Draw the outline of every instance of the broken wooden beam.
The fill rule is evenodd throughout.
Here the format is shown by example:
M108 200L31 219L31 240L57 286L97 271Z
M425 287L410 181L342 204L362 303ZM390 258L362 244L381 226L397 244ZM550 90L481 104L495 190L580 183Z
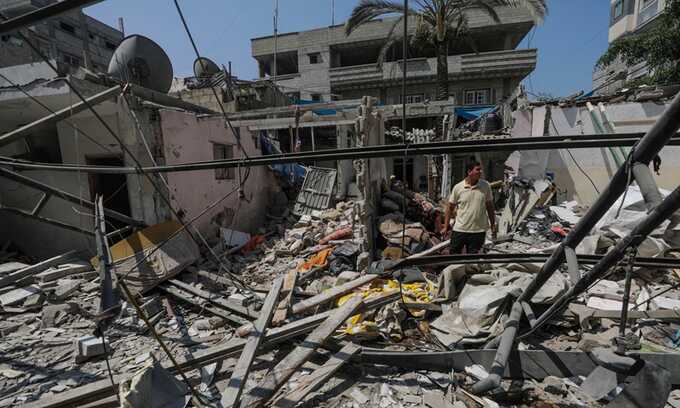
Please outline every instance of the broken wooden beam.
M349 282L329 289L313 297L309 298L297 303L292 306L291 313L294 315L298 314L336 298L349 292L352 290L371 282L379 276L375 274L368 274Z
M333 312L324 322L305 338L303 342L291 352L269 372L265 379L261 382L243 398L240 404L240 408L254 408L263 406L291 377L314 353L316 349L342 325L348 318L352 316L363 303L362 296L354 296Z
M119 376L114 376L113 387L110 379L105 379L71 389L58 394L44 397L25 405L25 408L66 408L81 405L111 396L113 391L117 391L118 385L123 378ZM226 344L216 346L194 354L193 358L177 358L180 369L198 369L209 364L240 355L247 340L235 338ZM265 334L264 347L272 346L307 333L324 322L336 310L331 310L298 320L281 327L270 330ZM365 300L357 312L366 312L392 303L400 299L399 290L384 293L377 297ZM175 374L175 368L168 363L162 366Z
M275 327L280 326L286 319L291 303L298 275L296 269L290 269L286 275L283 285L282 293L284 297L280 302L275 313L271 324Z
M0 278L0 288L11 285L15 282L23 278L42 272L48 268L62 263L66 261L73 260L78 252L79 251L73 250L38 263L19 270Z
M279 408L293 408L307 396L311 392L317 389L324 383L330 379L339 369L361 350L361 346L353 343L348 343L337 353L332 356L327 362L304 378L294 389L275 401L272 405Z
M237 407L244 386L249 374L251 366L257 351L264 338L264 333L271 322L283 284L282 278L277 278L273 283L271 289L266 297L258 318L254 325L255 329L248 339L245 345L221 399L221 403L224 408Z

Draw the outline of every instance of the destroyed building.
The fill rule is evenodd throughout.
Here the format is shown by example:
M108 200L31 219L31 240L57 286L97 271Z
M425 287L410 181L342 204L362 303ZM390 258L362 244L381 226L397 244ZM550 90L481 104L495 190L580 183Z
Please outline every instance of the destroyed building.
M0 88L0 380L0 407L335 407L426 408L565 407L680 407L680 190L676 156L680 150L680 93L677 86L636 89L610 96L578 96L529 103L519 88L509 103L481 112L448 101L386 104L369 94L350 100L221 111L220 94L235 76L214 73L218 80L196 88L219 98L192 102L190 94L170 95L172 70L163 51L148 38L132 34L115 50L121 62L100 73L80 69L61 77L43 60L6 72L8 86ZM482 253L451 253L452 237L442 230L442 213L450 187L464 178L455 162L469 156L482 159L493 194L499 235L487 234ZM62 7L81 8L84 0L67 0L0 23L0 32L64 12ZM396 159L425 162L427 185L395 177ZM441 128L401 130L396 124L423 119L442 122Z

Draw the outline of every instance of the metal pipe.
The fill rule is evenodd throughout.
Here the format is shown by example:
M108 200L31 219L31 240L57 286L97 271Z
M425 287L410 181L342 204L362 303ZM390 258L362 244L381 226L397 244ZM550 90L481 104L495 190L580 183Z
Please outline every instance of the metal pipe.
M35 24L41 21L70 11L76 9L78 9L101 2L102 0L62 0L30 12L6 20L0 23L0 33L4 33L10 31L15 30Z
M464 254L442 255L434 255L402 260L386 270L395 270L406 267L419 266L428 266L461 264L493 264L516 263L543 263L549 258L549 254L502 253L489 253L483 254ZM680 268L680 258L669 257L665 258L643 257L636 257L635 262L635 267L664 268ZM575 259L579 264L586 265L596 265L603 257L603 255L597 255L575 254Z
M521 302L529 301L565 260L564 246L575 248L590 231L622 193L627 189L629 180L627 166L625 165L618 169L605 190L600 195L596 201L567 236L559 247L555 249L550 257L529 285L518 298L515 304L519 304L521 309ZM640 163L648 165L651 160L680 128L680 93L678 93L662 115L636 146L628 160L632 163ZM505 369L509 356L509 351L514 345L518 325L522 314L511 314L506 322L506 327L501 338L492 370L498 371L499 367ZM497 387L500 383L499 379L492 377L479 382L472 387L473 391L477 393L482 393ZM587 278L583 277L578 283L582 282ZM538 321L535 327L539 326ZM513 310L518 309L513 306Z
M668 195L660 204L636 225L630 233L619 241L617 245L604 256L599 262L562 296L553 303L550 308L539 317L535 327L537 328L546 322L549 318L568 304L570 300L587 290L593 283L607 272L611 266L617 264L625 255L628 248L634 248L640 245L648 235L664 221L670 217L674 212L680 208L680 185L675 190ZM522 337L526 336L536 329L533 329Z
M523 139L506 139L499 141L488 141L484 140L435 142L422 144L398 145L369 146L353 148L327 150L312 152L250 157L246 158L204 161L172 165L141 167L116 167L35 163L0 157L0 163L22 169L38 169L58 171L109 174L133 174L209 170L217 168L224 168L262 166L285 163L299 163L312 161L379 158L403 156L406 149L409 156L446 154L451 153L473 153L482 150L487 151L543 150L567 148L571 149L601 147L612 145L633 146L638 139L637 134L615 139L603 138L563 137L559 140L542 141L542 137L525 138L533 141L523 141ZM672 138L672 145L680 145L680 138Z
M652 210L661 202L663 198L654 179L653 175L647 164L639 163L635 163L632 169L632 173L639 187L644 199L646 207L648 212Z
M65 119L85 110L89 109L90 104L95 105L100 103L120 93L122 88L118 85L85 99L85 102L82 101L62 109L19 128L6 133L0 136L0 146L3 146L31 135L39 127Z

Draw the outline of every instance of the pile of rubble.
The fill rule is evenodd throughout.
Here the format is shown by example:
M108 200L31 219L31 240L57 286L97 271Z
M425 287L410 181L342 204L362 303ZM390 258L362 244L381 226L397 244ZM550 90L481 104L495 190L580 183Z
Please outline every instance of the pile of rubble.
M439 235L442 210L425 196L406 190L394 181L382 195L374 245L378 257L370 259L364 202L339 202L333 207L296 217L288 210L270 219L269 225L254 236L225 228L211 250L219 259L199 255L173 259L170 247L158 252L177 261L156 274L162 278L142 283L137 296L122 303L119 314L103 333L99 330L101 287L98 261L73 252L31 264L11 254L0 258L0 336L0 406L98 406L119 404L129 407L183 406L193 398L193 405L226 406L237 400L242 408L260 406L397 407L602 406L624 397L619 382L601 374L589 354L610 346L619 333L627 264L621 264L555 318L547 328L521 341L516 361L523 370L511 373L499 389L485 396L472 395L469 386L486 376L495 351L485 346L502 332L510 302L529 285L543 263L483 260L474 262L428 262L427 255L448 253L448 239ZM667 365L680 343L680 290L676 289L680 268L637 267L631 287L627 350L638 350ZM574 202L553 206L539 193L532 196L530 206L508 203L522 213L508 212L511 235L487 244L487 256L548 253L579 219L580 209ZM544 310L573 286L573 277L566 269L553 275L530 301L535 311ZM616 242L627 224L606 218L578 253L600 255ZM673 255L661 232L649 238L660 251L641 254L641 258ZM114 266L129 265L130 258L116 258L125 242L112 246ZM623 211L635 212L635 192L631 192ZM163 245L157 242L139 252L147 256ZM119 280L135 278L118 270ZM671 368L673 378L665 382L676 384L678 376ZM608 379L606 384L593 380L593 375ZM677 404L675 391L669 398L669 405Z

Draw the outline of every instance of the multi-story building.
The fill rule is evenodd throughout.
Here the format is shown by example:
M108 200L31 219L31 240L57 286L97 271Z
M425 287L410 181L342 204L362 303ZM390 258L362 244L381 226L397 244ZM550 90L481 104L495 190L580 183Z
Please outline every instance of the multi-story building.
M610 0L611 7L610 12L608 40L609 44L624 36L637 34L654 26L658 16L664 10L667 0ZM626 82L647 75L649 72L646 61L632 66L627 65L621 61L617 61L606 67L595 67L593 74L593 89L602 94L610 93L620 88Z
M26 37L51 59L57 61L61 69L68 71L70 67L83 67L100 72L106 70L114 51L124 36L122 32L86 15L82 11L78 10L57 17L42 21L22 31ZM0 38L0 68L26 64L40 61L40 57L15 33L5 33ZM10 0L0 2L0 11L4 17L8 18L26 13L55 2L55 0Z
M377 65L379 53L395 20L388 18L363 25L349 36L345 36L343 24L324 28L251 39L252 55L258 62L260 78L274 77L278 85L291 96L306 100L322 101L355 99L368 95L378 98L384 104L401 104L402 57L400 45L390 49L382 66ZM465 41L452 42L449 47L448 63L450 96L457 105L489 105L512 93L522 79L532 72L536 65L537 53L536 49L515 49L534 25L529 12L522 8L498 7L497 12L501 20L500 25L480 11L472 11L469 16L470 34L477 52ZM433 50L420 50L412 49L407 64L407 102L417 103L436 98L436 58ZM415 27L415 20L409 26Z

